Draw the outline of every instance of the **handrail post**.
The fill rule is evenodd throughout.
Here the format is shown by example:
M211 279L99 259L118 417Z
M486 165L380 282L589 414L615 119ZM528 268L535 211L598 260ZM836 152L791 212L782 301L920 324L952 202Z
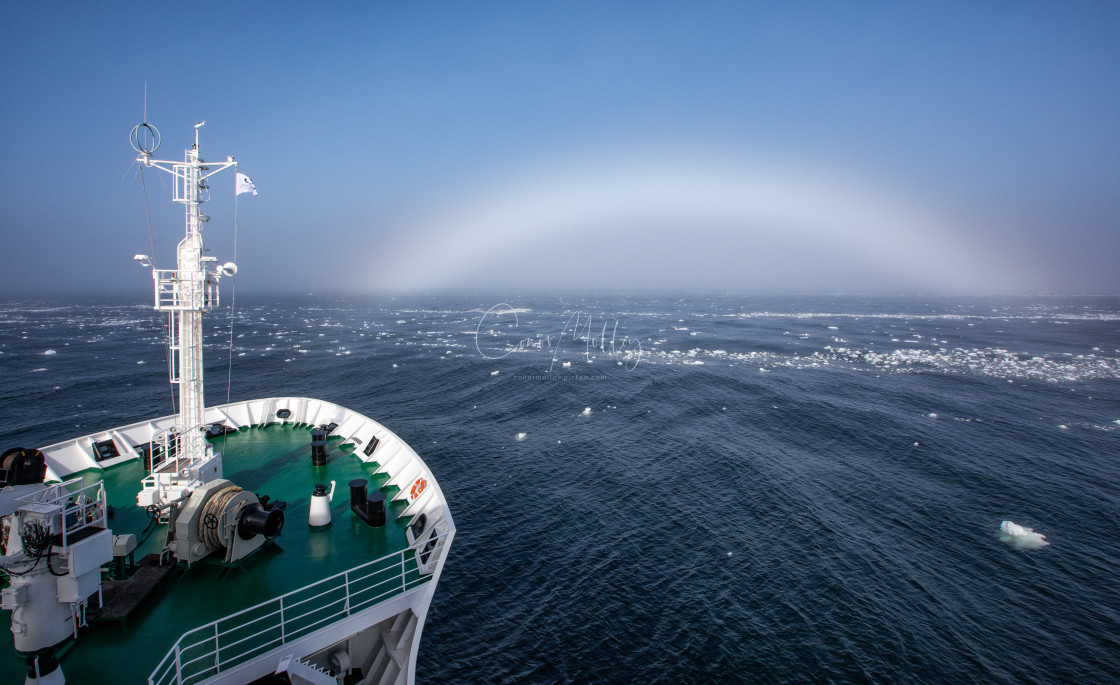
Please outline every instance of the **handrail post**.
M214 662L215 674L220 673L220 656L219 633L219 621L214 621Z
M346 616L350 616L351 600L349 589L349 569L344 574L344 582L345 600L344 611Z
M284 596L281 596L279 601L280 605L280 617L281 639L281 645L286 644L286 630L284 614Z
M402 592L407 591L405 576L405 551L410 548L406 548L406 550L402 550L399 552L400 558L400 566L401 570L400 574L401 580L401 586Z
M178 641L174 645L175 655L176 684L181 685L182 681L182 669L180 649L180 645Z

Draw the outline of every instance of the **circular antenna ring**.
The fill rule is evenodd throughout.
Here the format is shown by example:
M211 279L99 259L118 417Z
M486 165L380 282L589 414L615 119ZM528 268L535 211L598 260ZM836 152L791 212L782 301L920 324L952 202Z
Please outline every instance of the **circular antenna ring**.
M138 152L144 155L149 155L155 152L160 146L160 135L157 128L147 123L142 123L135 126L132 130L130 136L130 142L133 148Z

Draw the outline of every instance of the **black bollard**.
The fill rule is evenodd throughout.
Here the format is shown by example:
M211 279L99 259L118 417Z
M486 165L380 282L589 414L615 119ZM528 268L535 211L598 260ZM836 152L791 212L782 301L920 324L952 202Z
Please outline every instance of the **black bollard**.
M312 465L317 467L326 465L328 456L326 448L326 438L327 432L319 427L311 431L312 440L311 443L311 455Z

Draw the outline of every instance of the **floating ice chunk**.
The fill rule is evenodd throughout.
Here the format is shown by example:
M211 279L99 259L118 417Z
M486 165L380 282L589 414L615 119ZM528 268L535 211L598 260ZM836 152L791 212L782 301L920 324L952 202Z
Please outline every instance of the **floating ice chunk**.
M52 349L48 349L43 352L44 355L54 355L58 353L56 351Z
M1017 547L1032 548L1040 548L1050 544L1046 539L1045 535L1037 533L1031 528L1027 528L1019 525L1009 520L1003 520L1000 525L1001 537L1004 541Z
M48 369L40 367L42 368L37 368L32 370L32 372L44 372Z
M493 376L495 376L499 374L500 372L500 370L493 370L490 375Z
M518 441L523 441L526 439L526 435L528 435L524 432L518 432L515 438Z
M565 368L567 368L571 366L571 362L569 361L567 362L563 362L562 365Z
M145 364L145 362L144 360L141 360L137 361L138 366L139 365L141 365Z
M928 419L929 418L934 418L934 419L938 418L938 414L933 412L931 412L927 414Z
M581 412L580 416L589 416L591 413L591 408L589 407L585 407L585 409Z

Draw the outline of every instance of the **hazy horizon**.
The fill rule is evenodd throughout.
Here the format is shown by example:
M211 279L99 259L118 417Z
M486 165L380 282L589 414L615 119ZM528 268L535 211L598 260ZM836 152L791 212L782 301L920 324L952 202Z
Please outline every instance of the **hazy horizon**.
M150 282L131 256L154 253L160 266L169 266L184 223L164 173L137 170L127 133L145 118L163 134L157 159L181 160L199 122L203 158L235 156L260 193L234 200L232 170L211 178L205 237L212 256L239 263L238 287L260 291L424 291L467 288L847 292L1120 294L1120 126L1120 6L942 3L875 5L644 4L638 9L594 3L334 7L282 2L265 6L204 4L185 35L179 11L172 7L14 5L0 30L0 52L8 105L0 113L8 144L0 182L6 267L0 271L0 295L132 290ZM182 78L185 53L165 48L188 35L194 52L190 78Z

